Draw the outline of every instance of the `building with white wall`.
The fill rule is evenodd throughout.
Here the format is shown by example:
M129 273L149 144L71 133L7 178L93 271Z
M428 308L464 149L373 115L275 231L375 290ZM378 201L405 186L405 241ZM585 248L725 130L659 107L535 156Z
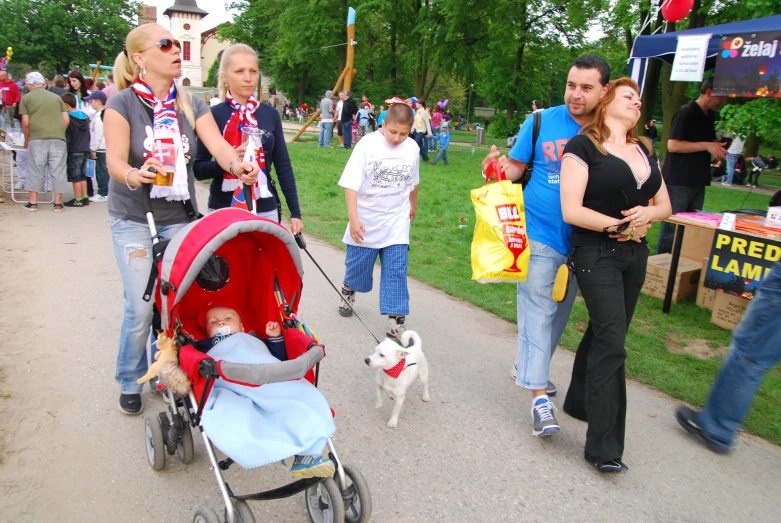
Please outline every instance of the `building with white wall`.
M163 14L170 19L170 30L175 39L179 40L182 44L181 54L182 58L182 76L180 80L189 79L193 87L201 87L205 78L202 67L202 61L201 46L202 42L201 31L201 21L208 13L197 6L196 0L175 0L174 5L166 9Z

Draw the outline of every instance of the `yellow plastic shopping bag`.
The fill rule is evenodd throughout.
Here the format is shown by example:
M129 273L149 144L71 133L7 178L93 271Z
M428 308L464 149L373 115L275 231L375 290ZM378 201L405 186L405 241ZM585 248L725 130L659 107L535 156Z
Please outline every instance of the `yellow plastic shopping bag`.
M482 283L511 282L526 281L530 255L530 251L526 227L522 188L521 184L514 184L510 181L504 180L475 189L471 191L471 198L476 214L476 221L471 249L472 279Z

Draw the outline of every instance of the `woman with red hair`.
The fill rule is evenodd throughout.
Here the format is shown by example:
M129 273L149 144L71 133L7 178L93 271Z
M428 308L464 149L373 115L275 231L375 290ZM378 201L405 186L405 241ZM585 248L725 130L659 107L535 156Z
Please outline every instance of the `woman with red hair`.
M636 129L641 103L637 84L628 77L610 82L608 93L597 105L593 117L567 145L564 152L560 176L562 210L564 221L573 225L571 239L574 250L572 256L579 286L591 320L578 348L564 410L573 417L589 422L584 457L602 473L616 473L628 470L623 460L626 412L625 339L645 277L648 252L645 236L652 222L664 221L671 213L671 206L656 156L648 138L637 138Z

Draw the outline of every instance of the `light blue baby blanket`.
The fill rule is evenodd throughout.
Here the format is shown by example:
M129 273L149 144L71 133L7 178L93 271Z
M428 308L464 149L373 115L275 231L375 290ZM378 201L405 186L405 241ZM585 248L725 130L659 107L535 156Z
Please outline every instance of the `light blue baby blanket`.
M202 423L205 432L215 446L245 469L262 466L296 455L321 455L329 437L336 431L329 405L321 393L310 383L303 379L254 387L240 385L217 379L204 408ZM237 333L217 344L207 354L215 359L233 363L257 364L274 363L279 362L269 351L263 341L244 333Z

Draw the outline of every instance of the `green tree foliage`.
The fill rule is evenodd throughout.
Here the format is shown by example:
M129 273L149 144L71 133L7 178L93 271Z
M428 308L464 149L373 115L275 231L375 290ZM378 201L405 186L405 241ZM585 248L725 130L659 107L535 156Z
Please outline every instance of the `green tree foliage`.
M84 65L100 60L107 64L112 64L117 54L121 51L126 35L134 26L139 7L139 2L124 0L101 0L97 2L86 0L0 0L0 48L13 47L14 52L13 61L36 67L43 63L55 68L58 73L67 73L73 64Z
M720 128L725 131L730 130L739 135L749 137L753 136L773 147L781 147L781 100L770 98L768 99L756 99L726 104L721 110ZM757 151L748 149L743 152L748 156L754 156ZM759 141L751 140L755 142L754 149L758 148Z

